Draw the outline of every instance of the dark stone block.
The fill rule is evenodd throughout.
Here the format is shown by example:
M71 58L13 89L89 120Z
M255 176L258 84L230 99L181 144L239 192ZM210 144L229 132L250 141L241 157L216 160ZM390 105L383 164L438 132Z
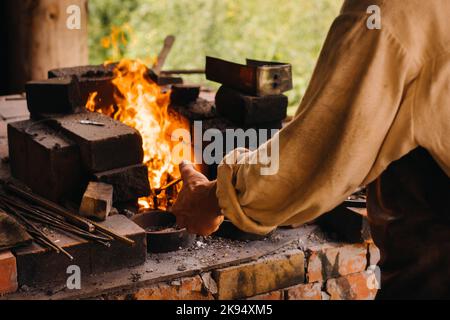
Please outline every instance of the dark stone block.
M81 195L87 180L87 175L83 173L80 163L80 150L76 144L62 135L58 132L50 128L43 123L29 120L8 124L10 161L12 170L12 175L24 183L36 193L49 199L57 202L64 198L77 198Z
M112 78L110 77L103 77L101 78L83 78L79 81L80 85L80 90L82 102L82 106L85 107L88 100L91 94L95 92L97 93L95 97L95 105L97 109L104 109L109 108L112 104L114 107L115 103L114 95L115 87L111 82Z
M56 78L45 80L35 81L31 81L26 84L27 105L32 117L37 114L67 114L75 112L82 106L82 102L79 84L76 77L67 77L65 78Z
M222 86L217 93L215 102L218 113L223 116L239 125L247 127L269 122L281 122L287 115L288 98L284 95L277 95L258 97L243 94L235 90Z
M130 267L142 264L145 262L147 253L147 247L146 234L143 229L123 215L115 215L110 217L105 221L100 223L101 225L110 229L123 236L125 236L135 241L133 248L117 241L111 241L111 248L106 248L100 244L92 243L91 249L92 265L92 273L97 274L122 269L120 268Z
M114 189L113 197L115 202L124 202L150 195L150 187L148 177L148 170L146 166L142 164L112 170L94 174L97 181L103 182L112 185Z
M350 208L343 205L341 205L318 218L316 222L323 230L331 235L334 235L340 241L345 241L351 243L360 243L370 238L370 232L368 228L368 224L367 217L360 212L365 212L365 209Z
M71 139L79 145L81 152L81 156L82 162L86 170L91 173L106 171L113 169L142 163L143 159L142 138L137 130L128 126L105 115L92 112L84 112L86 113L75 114L53 118L48 124L60 130ZM84 124L80 121L89 121L100 125Z
M171 89L171 94L170 101L171 99L171 104L176 105L186 105L192 102L196 101L199 96L200 90L200 86L195 85L177 84L178 85L173 85Z
M114 98L114 86L111 81L114 75L114 69L117 64L112 62L112 64L102 65L92 65L55 69L49 71L48 74L49 78L62 77L70 77L74 76L78 79L82 103L82 106L85 106L91 93L98 92L95 100L96 104L99 108L106 108L115 103Z
M73 256L75 260L71 261L66 256L44 248L37 244L33 243L32 245L13 250L17 260L18 276L18 281L20 286L64 285L68 279L67 267L71 265L76 265L80 267L81 271L81 284L83 287L83 278L93 274L98 274L123 268L135 266L145 262L147 252L146 247L146 238L145 231L138 226L133 222L120 214L106 218L108 219L101 224L122 235L126 236L135 241L135 245L130 247L114 240L109 248L105 246L82 239L78 237L57 231L52 232L49 237Z
M113 71L117 63L112 63L110 64L92 65L80 66L64 68L53 69L48 72L48 78L66 77L75 76L79 79L84 78L109 77L113 77Z
M70 254L74 257L73 261L63 254L59 254L46 248L44 248L34 242L30 245L26 247L15 249L14 253L16 257L18 278L19 286L27 285L32 287L37 286L53 284L65 284L69 275L66 268L71 265L76 265L80 267L82 279L84 275L89 275L91 271L90 243L83 239L60 232L56 231L48 236L53 242L57 241L58 245L64 248Z
M186 105L181 105L171 104L170 108L185 117L192 122L192 121L210 119L218 116L217 115L215 108L214 102L202 98L198 98L197 100Z
M280 129L282 125L281 121L277 121L268 123L263 123L257 126L244 127L240 127L231 121L223 117L217 117L202 121L202 136L208 129L216 129L217 134L220 132L223 142L222 153L218 155L214 154L215 159L220 160L229 152L236 148L246 148L252 150L257 148L271 138ZM213 179L217 178L217 169L218 163L210 164L208 162L208 178ZM202 140L203 144L201 151L203 155L204 150L213 142ZM195 131L191 130L195 140ZM215 136L212 141L215 142ZM199 152L197 149L195 152Z
M28 179L27 154L27 147L25 130L32 122L28 120L23 121L15 122L7 124L8 145L9 151L9 160L11 171L12 176L25 183L27 183Z

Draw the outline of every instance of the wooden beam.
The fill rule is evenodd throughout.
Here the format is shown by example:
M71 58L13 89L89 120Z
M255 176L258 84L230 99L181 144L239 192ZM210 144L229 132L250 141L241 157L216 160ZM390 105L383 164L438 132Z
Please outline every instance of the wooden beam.
M56 68L88 64L87 4L87 0L6 0L4 4L6 15L6 58L7 88L0 88L7 93L23 92L25 83L30 80L46 79L48 70ZM71 13L67 13L67 8L72 5L80 7L80 29L69 29L66 24Z

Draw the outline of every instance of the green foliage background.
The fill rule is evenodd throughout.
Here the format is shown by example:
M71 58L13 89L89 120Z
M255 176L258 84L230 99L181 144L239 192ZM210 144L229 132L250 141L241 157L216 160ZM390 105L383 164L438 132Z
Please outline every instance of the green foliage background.
M117 58L111 49L101 47L102 39L110 34L113 26L129 25L133 31L126 34L127 42L120 45L120 56L144 59L156 56L161 48L165 36L171 34L176 35L176 42L166 62L165 69L184 68L204 68L205 54L243 63L246 58L287 62L292 63L295 89L288 93L291 107L290 113L294 112L306 88L328 30L333 20L337 15L343 0L154 0L89 0L89 42L91 63L100 63L108 59ZM203 76L191 76L187 81L207 83ZM216 86L209 81L208 86Z

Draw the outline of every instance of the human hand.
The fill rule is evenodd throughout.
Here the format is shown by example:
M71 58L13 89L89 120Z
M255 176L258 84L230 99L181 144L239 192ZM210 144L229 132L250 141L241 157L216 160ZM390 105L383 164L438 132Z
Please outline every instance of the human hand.
M206 176L195 170L192 164L184 161L180 164L180 171L183 182L183 186L172 209L173 214L177 217L177 226L187 228L188 232L204 236L210 235L215 232L223 221L224 217L221 212L216 195L216 181L209 181Z

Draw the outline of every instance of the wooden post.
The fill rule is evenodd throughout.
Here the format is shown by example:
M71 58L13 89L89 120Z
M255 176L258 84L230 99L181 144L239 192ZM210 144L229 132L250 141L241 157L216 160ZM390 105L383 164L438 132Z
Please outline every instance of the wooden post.
M56 68L88 64L87 14L87 0L7 0L4 4L5 8L6 46L7 50L5 63L6 75L6 88L1 88L3 92L13 93L23 92L25 83L30 80L46 79L48 70ZM70 29L66 26L71 13L67 12L69 5L78 6L80 14L80 29Z

